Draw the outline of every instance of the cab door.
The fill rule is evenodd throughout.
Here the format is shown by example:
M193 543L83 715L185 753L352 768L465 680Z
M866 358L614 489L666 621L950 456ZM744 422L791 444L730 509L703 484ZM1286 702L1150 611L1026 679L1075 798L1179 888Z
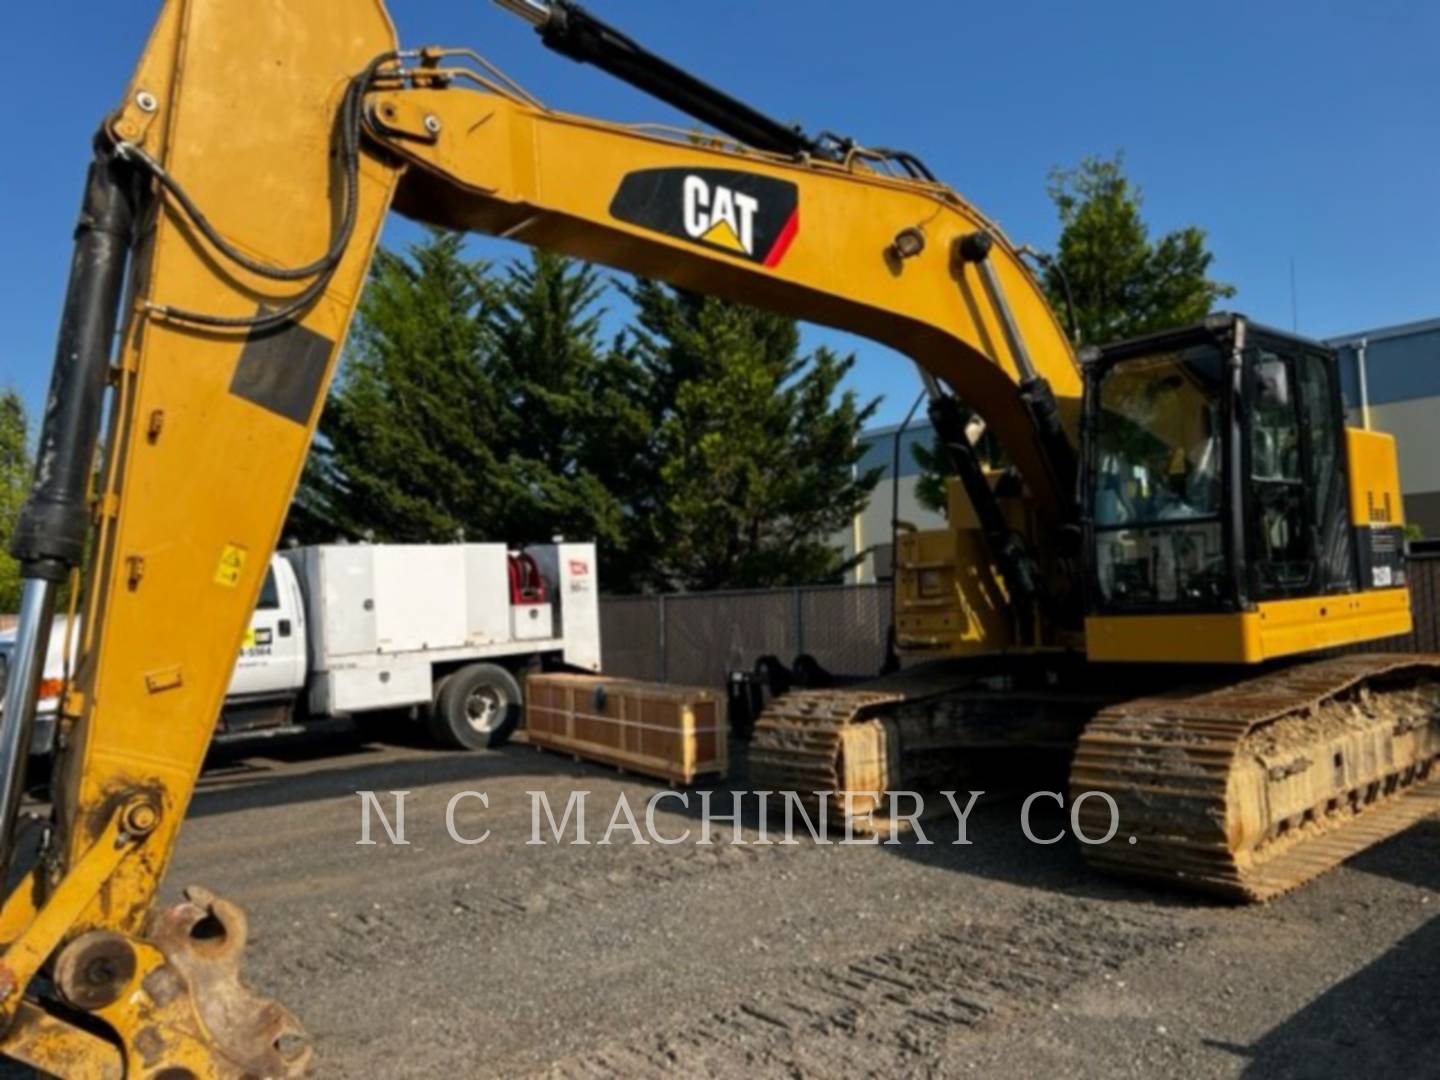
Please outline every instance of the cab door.
M294 573L288 562L279 558L271 560L258 602L245 636L232 679L229 695L236 698L269 697L298 691L304 683L305 665L303 607Z
M1302 426L1300 365L1298 351L1263 337L1249 355L1247 380L1248 430L1246 459L1248 495L1248 549L1251 597L1258 601L1310 595L1323 591L1318 572L1315 518L1312 508L1310 447Z
M1344 407L1341 395L1338 365L1334 352L1311 348L1302 351L1297 359L1301 421L1306 440L1309 481L1307 487L1317 555L1318 593L1355 592L1359 585L1358 563L1350 507Z

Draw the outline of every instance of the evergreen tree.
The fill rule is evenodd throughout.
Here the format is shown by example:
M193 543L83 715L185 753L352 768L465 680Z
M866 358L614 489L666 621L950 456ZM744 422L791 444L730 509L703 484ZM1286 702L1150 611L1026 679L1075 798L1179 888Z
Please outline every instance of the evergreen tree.
M18 611L20 584L19 564L9 553L9 547L16 525L21 506L28 493L34 468L28 453L28 423L23 401L13 389L0 393L0 613L12 613Z
M559 535L599 543L604 587L712 588L819 580L836 575L842 559L829 540L862 507L879 473L857 477L858 433L875 409L837 391L852 362L825 350L802 359L794 321L641 282L629 291L641 324L607 348L601 341L603 281L592 267L538 251L492 280L487 266L466 259L458 236L436 232L403 255L380 252L363 298L344 371L333 390L288 532L307 541L370 536L379 541L442 542L458 537L529 543Z
M306 541L372 537L377 541L446 542L459 538L520 544L547 541L557 535L598 543L603 583L606 588L626 588L641 557L633 540L631 498L651 430L633 362L600 344L602 282L594 268L539 251L493 278L487 264L466 260L461 235L436 232L403 255L380 251L362 301L344 368L331 396L286 533Z
M793 320L641 280L627 291L638 312L629 352L643 372L655 425L653 483L640 497L637 516L649 523L654 555L646 580L653 587L693 590L787 585L833 578L844 568L840 549L829 541L865 505L881 470L856 475L862 450L857 437L879 403L860 404L852 392L836 393L853 362L823 348L808 357L800 356L798 328Z
M644 393L635 367L624 355L601 345L602 296L606 286L595 267L536 250L527 262L516 262L508 268L489 322L493 335L491 379L503 398L502 435L516 500L510 509L511 539L545 540L556 534L577 540L595 540L601 549L602 580L607 589L629 585L637 552L633 505L649 438L649 418L643 406Z
M486 277L487 266L464 258L461 235L436 232L403 255L382 250L377 253L342 371L327 404L314 450L287 531L306 542L367 537L393 542L446 542L461 536L502 540L516 493L503 466L504 400L486 371L492 333L488 321L497 307L494 285Z

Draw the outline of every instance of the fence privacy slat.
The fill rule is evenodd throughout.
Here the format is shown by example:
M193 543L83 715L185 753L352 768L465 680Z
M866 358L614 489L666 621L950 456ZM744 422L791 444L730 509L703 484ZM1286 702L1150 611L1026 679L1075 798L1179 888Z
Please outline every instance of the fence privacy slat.
M788 666L803 652L812 656L826 669L839 674L866 675L877 672L883 663L891 609L890 585L877 584L666 595L662 604L659 597L602 597L600 607L604 669L607 674L640 680L723 687L731 670L751 670L760 658L772 655Z
M784 589L626 597L601 597L600 609L604 670L609 675L645 680L722 688L731 670L751 670L760 658L771 654L788 666L801 654L809 654L831 673L859 676L876 675L884 661L891 611L891 586L887 583L848 586L819 586ZM1348 652L1440 652L1440 556L1411 556L1408 566L1415 630L1409 635L1349 647Z
M659 596L601 596L600 601L600 642L605 653L605 673L648 681L722 687L730 671L750 670L761 657L776 657L785 665L806 651L827 670L849 675L868 675L878 671L886 656L886 636L890 622L890 585L821 585L798 589L756 589L740 592L672 593L664 597L664 619Z

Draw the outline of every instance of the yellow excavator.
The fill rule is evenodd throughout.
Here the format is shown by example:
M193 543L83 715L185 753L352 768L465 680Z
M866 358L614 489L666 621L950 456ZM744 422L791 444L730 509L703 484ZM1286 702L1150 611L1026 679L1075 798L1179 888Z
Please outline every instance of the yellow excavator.
M807 791L888 790L975 748L1070 745L1074 791L1103 794L1118 807L1119 836L1085 850L1101 866L1246 897L1271 896L1428 812L1438 740L1432 658L1312 655L1409 630L1395 447L1385 436L1345 428L1334 357L1318 345L1233 317L1076 356L1021 250L912 154L784 126L661 59L567 0L501 0L557 51L646 90L718 133L617 125L549 109L470 49L402 49L380 0L165 0L131 84L99 130L84 192L35 481L12 544L24 570L22 609L0 728L0 847L12 886L0 912L0 1015L4 1054L65 1077L277 1077L303 1074L313 1052L295 1017L239 982L246 920L234 906L199 889L168 910L152 909L388 209L439 226L501 236L864 335L908 355L921 369L954 476L948 529L904 536L898 556L896 643L908 664L891 682L782 697L758 725L754 770ZM66 585L77 609L48 814L19 815L36 694L56 602ZM1001 469L975 450L979 416L1006 455ZM1104 833L1104 800L1090 797L1080 821Z

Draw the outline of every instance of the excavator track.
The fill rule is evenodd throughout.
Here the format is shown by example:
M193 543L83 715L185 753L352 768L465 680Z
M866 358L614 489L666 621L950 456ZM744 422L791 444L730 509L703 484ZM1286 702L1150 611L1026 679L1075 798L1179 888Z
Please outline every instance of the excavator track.
M875 717L883 708L907 700L904 691L824 689L792 691L773 701L757 722L748 754L751 780L759 789L796 792L808 798L815 793L864 792L883 793L890 785L889 757L885 752L884 723Z
M942 660L924 664L849 688L796 690L772 700L757 722L748 755L751 782L758 790L793 791L812 804L824 793L837 813L855 817L880 809L888 790L921 791L950 781L958 762L976 751L1000 749L1068 753L1083 727L1103 704L1091 697L1042 691L988 689L976 666Z
M1088 862L1104 872L1155 881L1244 901L1264 900L1284 893L1440 809L1440 656L1354 655L1301 664L1224 685L1166 692L1122 701L985 689L971 672L926 666L850 689L800 690L775 699L758 721L750 752L751 778L757 789L797 792L808 800L826 792L834 811L860 816L879 808L888 790L924 788L923 768L1003 745L1006 728L1015 728L1008 745L1039 750L1072 747L1071 798L1102 791L1114 801L1119 831L1108 843L1083 845ZM1080 827L1090 839L1105 836L1113 820L1106 800L1091 796L1080 805Z
M1083 848L1090 863L1105 872L1165 882L1242 901L1265 900L1284 893L1440 809L1440 656L1356 655L1303 664L1222 687L1144 697L1104 709L1082 734L1071 771L1071 800L1086 792L1106 792L1117 804L1119 831L1112 841ZM1088 798L1080 809L1080 825L1087 836L1098 838L1110 829L1111 812L1101 798Z

